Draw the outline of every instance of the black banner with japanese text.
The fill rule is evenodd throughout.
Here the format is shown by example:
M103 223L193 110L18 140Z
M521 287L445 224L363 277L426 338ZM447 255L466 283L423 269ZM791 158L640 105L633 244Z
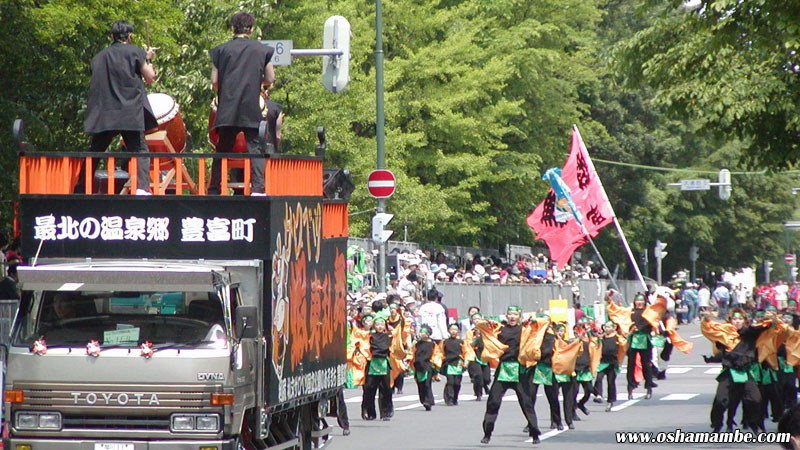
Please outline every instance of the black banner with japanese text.
M24 195L20 203L20 217L23 255L29 258L36 254L40 247L39 257L82 257L200 259L269 259L268 246L270 202L267 198L166 196L152 197L120 196L77 196L66 198L62 196Z

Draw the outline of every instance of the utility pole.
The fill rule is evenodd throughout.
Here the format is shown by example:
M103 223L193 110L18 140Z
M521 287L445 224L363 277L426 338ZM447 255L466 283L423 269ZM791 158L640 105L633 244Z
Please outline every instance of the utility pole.
M384 146L384 105L383 92L384 88L383 71L382 25L382 0L376 0L376 30L375 49L376 79L375 83L376 93L376 144L377 148L376 169L380 170L385 168ZM378 280L378 284L379 292L386 293L386 243L379 243ZM386 202L384 198L378 198L377 213L385 213Z

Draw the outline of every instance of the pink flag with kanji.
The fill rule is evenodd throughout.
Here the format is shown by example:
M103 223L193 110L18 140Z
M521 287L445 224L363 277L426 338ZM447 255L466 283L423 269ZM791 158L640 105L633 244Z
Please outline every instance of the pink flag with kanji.
M561 171L561 177L571 191L571 197L579 212L586 231L592 237L596 236L601 228L613 221L613 211L577 128L573 127L570 155ZM555 193L551 188L546 199L536 207L532 214L525 221L536 233L536 239L544 240L550 253L550 258L561 268L568 262L575 249L588 242L586 234L574 217L568 206L557 200Z

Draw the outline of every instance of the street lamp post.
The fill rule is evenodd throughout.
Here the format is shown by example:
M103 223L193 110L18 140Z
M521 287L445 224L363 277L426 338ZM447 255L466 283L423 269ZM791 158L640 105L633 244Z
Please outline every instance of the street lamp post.
M375 83L376 91L376 144L377 148L376 169L380 170L385 168L384 148L384 105L383 92L384 88L383 75L382 20L382 4L381 0L376 0L376 28L375 49L376 79ZM378 284L379 292L383 293L386 289L386 281L385 277L386 269L386 243L379 243L378 265ZM384 213L386 204L384 198L378 198L377 213Z

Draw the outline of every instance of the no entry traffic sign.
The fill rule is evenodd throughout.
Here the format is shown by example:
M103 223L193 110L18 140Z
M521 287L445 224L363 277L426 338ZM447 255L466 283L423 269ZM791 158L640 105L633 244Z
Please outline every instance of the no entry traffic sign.
M367 187L370 195L376 198L388 198L394 193L395 187L395 178L391 171L380 169L381 170L376 170L370 173L367 180Z
M794 262L794 255L792 254L785 254L784 258L786 263L789 264L793 264Z

